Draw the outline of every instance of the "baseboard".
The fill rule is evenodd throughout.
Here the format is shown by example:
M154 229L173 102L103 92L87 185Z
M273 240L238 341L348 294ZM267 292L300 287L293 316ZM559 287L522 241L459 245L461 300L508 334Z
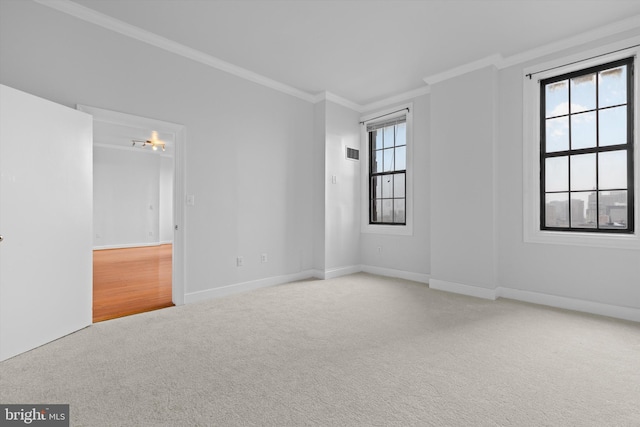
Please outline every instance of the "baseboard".
M613 305L583 300L534 292L501 287L496 290L499 297L537 304L558 308L588 313L616 318L638 322L640 322L640 309Z
M172 241L164 241L160 242L152 242L123 244L112 245L108 245L94 246L92 250L99 250L120 249L140 247L147 247L158 246L166 244L172 244Z
M316 271L312 270L307 270L301 272L287 275L277 276L251 281L195 292L185 294L184 301L186 304L235 294L257 289L316 277Z
M613 305L547 294L504 287L499 287L495 289L490 289L435 279L430 279L429 284L430 288L470 296L487 299L494 300L498 298L503 298L558 308L610 317L638 322L640 322L640 309Z
M423 283L429 283L430 277L428 274L418 273L406 271L373 266L367 265L361 265L361 271L372 274L389 277L399 278L412 281Z
M486 299L495 300L497 297L496 290L452 282L432 278L429 281L429 288L470 296Z
M351 274L354 274L362 271L361 265L353 265L351 266L346 266L320 271L320 277L318 278L325 279L330 279L339 277Z

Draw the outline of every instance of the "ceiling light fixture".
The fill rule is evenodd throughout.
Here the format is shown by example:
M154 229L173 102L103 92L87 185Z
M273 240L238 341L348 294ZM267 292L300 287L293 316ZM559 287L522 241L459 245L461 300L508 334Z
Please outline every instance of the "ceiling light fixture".
M134 147L137 143L141 143L141 147L151 146L154 151L156 151L160 146L162 149L162 151L165 151L165 142L159 139L158 140L158 135L157 131L152 131L151 139L147 140L132 140L133 145Z

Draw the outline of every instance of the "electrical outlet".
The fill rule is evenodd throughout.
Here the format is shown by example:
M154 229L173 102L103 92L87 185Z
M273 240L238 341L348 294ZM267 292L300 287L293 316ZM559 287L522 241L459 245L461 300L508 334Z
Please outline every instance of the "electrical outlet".
M264 254L261 254L261 262L264 263L268 262L268 257L266 253L262 253Z
M377 249L377 250L380 254L383 250L382 246L378 246Z
M242 256L238 256L240 257L237 257L237 266L240 267L244 266L244 260Z

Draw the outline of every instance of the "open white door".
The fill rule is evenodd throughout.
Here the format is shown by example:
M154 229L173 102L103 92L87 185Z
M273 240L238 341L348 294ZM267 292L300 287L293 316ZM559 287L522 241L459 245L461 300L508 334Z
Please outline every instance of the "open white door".
M0 361L34 348L92 324L92 116L0 84L0 234L2 238L0 245Z

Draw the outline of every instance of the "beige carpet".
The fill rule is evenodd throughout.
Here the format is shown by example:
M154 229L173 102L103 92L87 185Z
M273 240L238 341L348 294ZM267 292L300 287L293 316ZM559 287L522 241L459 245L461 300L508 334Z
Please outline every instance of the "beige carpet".
M640 324L558 310L505 300L488 301L436 291L417 283L362 274L324 281L304 281L100 323L0 364L0 403L70 403L72 426L305 426L640 426Z

